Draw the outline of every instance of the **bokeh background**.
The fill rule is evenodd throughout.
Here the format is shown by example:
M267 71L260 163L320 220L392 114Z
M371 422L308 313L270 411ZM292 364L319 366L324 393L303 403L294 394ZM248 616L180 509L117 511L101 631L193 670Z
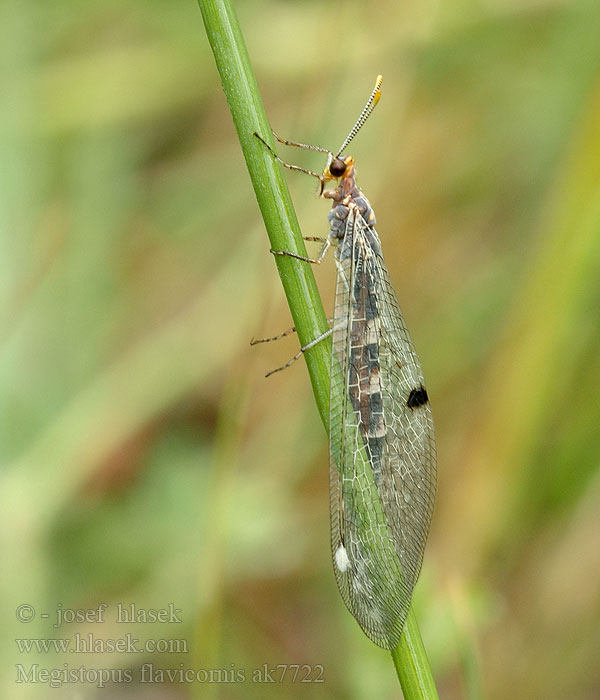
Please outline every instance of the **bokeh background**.
M275 334L290 325L288 311L195 1L4 0L0 28L1 255L0 306L2 585L2 698L189 700L195 698L398 698L401 694L389 655L368 642L345 609L336 589L328 553L328 446L302 362L266 381L262 375L297 352L294 338L250 349L250 337ZM600 696L600 283L600 4L595 0L473 0L325 2L237 2L237 9L271 123L286 137L336 147L352 124L379 73L384 74L383 100L353 146L360 182L376 211L387 263L427 377L438 433L439 489L432 531L414 605L442 699L597 700ZM326 234L327 204L316 199L313 180L290 173L288 179L305 236ZM118 603L144 610L176 607L181 623L116 623ZM245 673L246 682L159 682L158 669L200 669L200 680L218 680L214 670ZM88 654L29 649L14 639L76 639L100 644ZM103 641L127 636L165 642L147 653L103 652ZM51 688L43 669L84 668L90 672L85 683ZM104 622L75 621L56 627L56 611L91 610L106 603ZM331 308L334 272L331 260L316 271L326 310ZM288 667L282 683L250 682L264 664ZM310 664L308 679L326 682L290 682L294 664ZM320 155L293 152L287 157L319 170ZM99 690L98 669L114 669L114 682ZM153 683L141 683L139 668L150 662Z

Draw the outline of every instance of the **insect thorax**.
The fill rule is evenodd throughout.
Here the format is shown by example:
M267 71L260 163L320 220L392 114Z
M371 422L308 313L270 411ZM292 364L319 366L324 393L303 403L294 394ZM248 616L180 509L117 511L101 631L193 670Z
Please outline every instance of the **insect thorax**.
M361 216L368 226L374 226L376 222L376 218L373 209L368 200L355 185L349 194L344 194L344 183L335 190L328 196L333 199L333 205L328 215L328 220L330 228L329 236L333 243L338 242L344 238L346 227L346 223L350 210L353 205L357 208Z

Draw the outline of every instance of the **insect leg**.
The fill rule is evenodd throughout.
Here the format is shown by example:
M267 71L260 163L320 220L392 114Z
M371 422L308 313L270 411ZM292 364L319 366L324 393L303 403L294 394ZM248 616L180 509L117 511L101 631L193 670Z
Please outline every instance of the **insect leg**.
M324 242L323 246L317 258L311 258L303 256L293 253L289 251L277 251L273 249L270 249L270 252L275 255L281 255L290 257L313 264L320 264L324 258L328 250L331 246L331 243L329 239L324 239ZM318 239L307 239L310 240L323 240L323 239Z
M326 153L333 157L332 152L325 148L316 145L306 144L299 142L295 142L287 140L282 138L272 129L273 136L277 139L276 140L285 145L290 146L301 148L307 150L311 150Z
M301 348L296 355L283 365L279 367L269 371L265 375L265 377L268 377L275 373L283 370L289 367L301 357L303 353L313 347L318 343L333 333L333 329L328 329L328 330Z
M250 342L251 346L261 343L275 341L296 332L295 326L292 327L272 337L258 339L252 338Z
M272 342L280 339L296 332L297 332L296 327L292 325L292 327L272 337L255 339L256 338L251 338L250 344L251 346L256 345L261 343ZM333 324L333 318L328 318L327 320L328 324Z
M316 178L323 184L323 176L320 174L311 170L303 168L299 166L288 163L279 157L275 151L271 147L256 131L252 134L261 141L264 145L269 150L273 157L285 167L291 170L296 171L302 172Z

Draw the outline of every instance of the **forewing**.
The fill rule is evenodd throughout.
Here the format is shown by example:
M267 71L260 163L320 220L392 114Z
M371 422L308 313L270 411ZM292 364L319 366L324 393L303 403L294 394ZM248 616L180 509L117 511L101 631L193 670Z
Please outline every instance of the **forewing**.
M344 601L369 638L381 646L392 650L398 643L420 569L432 514L435 491L436 465L433 423L422 372L386 270L377 233L367 225L355 207L351 207L346 224L346 234L337 255L338 273L334 316L330 406L330 486L332 550L335 574Z

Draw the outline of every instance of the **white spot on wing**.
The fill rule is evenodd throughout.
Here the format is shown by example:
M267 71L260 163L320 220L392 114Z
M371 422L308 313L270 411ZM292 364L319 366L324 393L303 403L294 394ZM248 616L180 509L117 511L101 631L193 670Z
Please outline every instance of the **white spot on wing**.
M335 553L335 561L338 568L341 572L345 572L349 569L350 562L347 551L342 543L340 544L337 549Z

